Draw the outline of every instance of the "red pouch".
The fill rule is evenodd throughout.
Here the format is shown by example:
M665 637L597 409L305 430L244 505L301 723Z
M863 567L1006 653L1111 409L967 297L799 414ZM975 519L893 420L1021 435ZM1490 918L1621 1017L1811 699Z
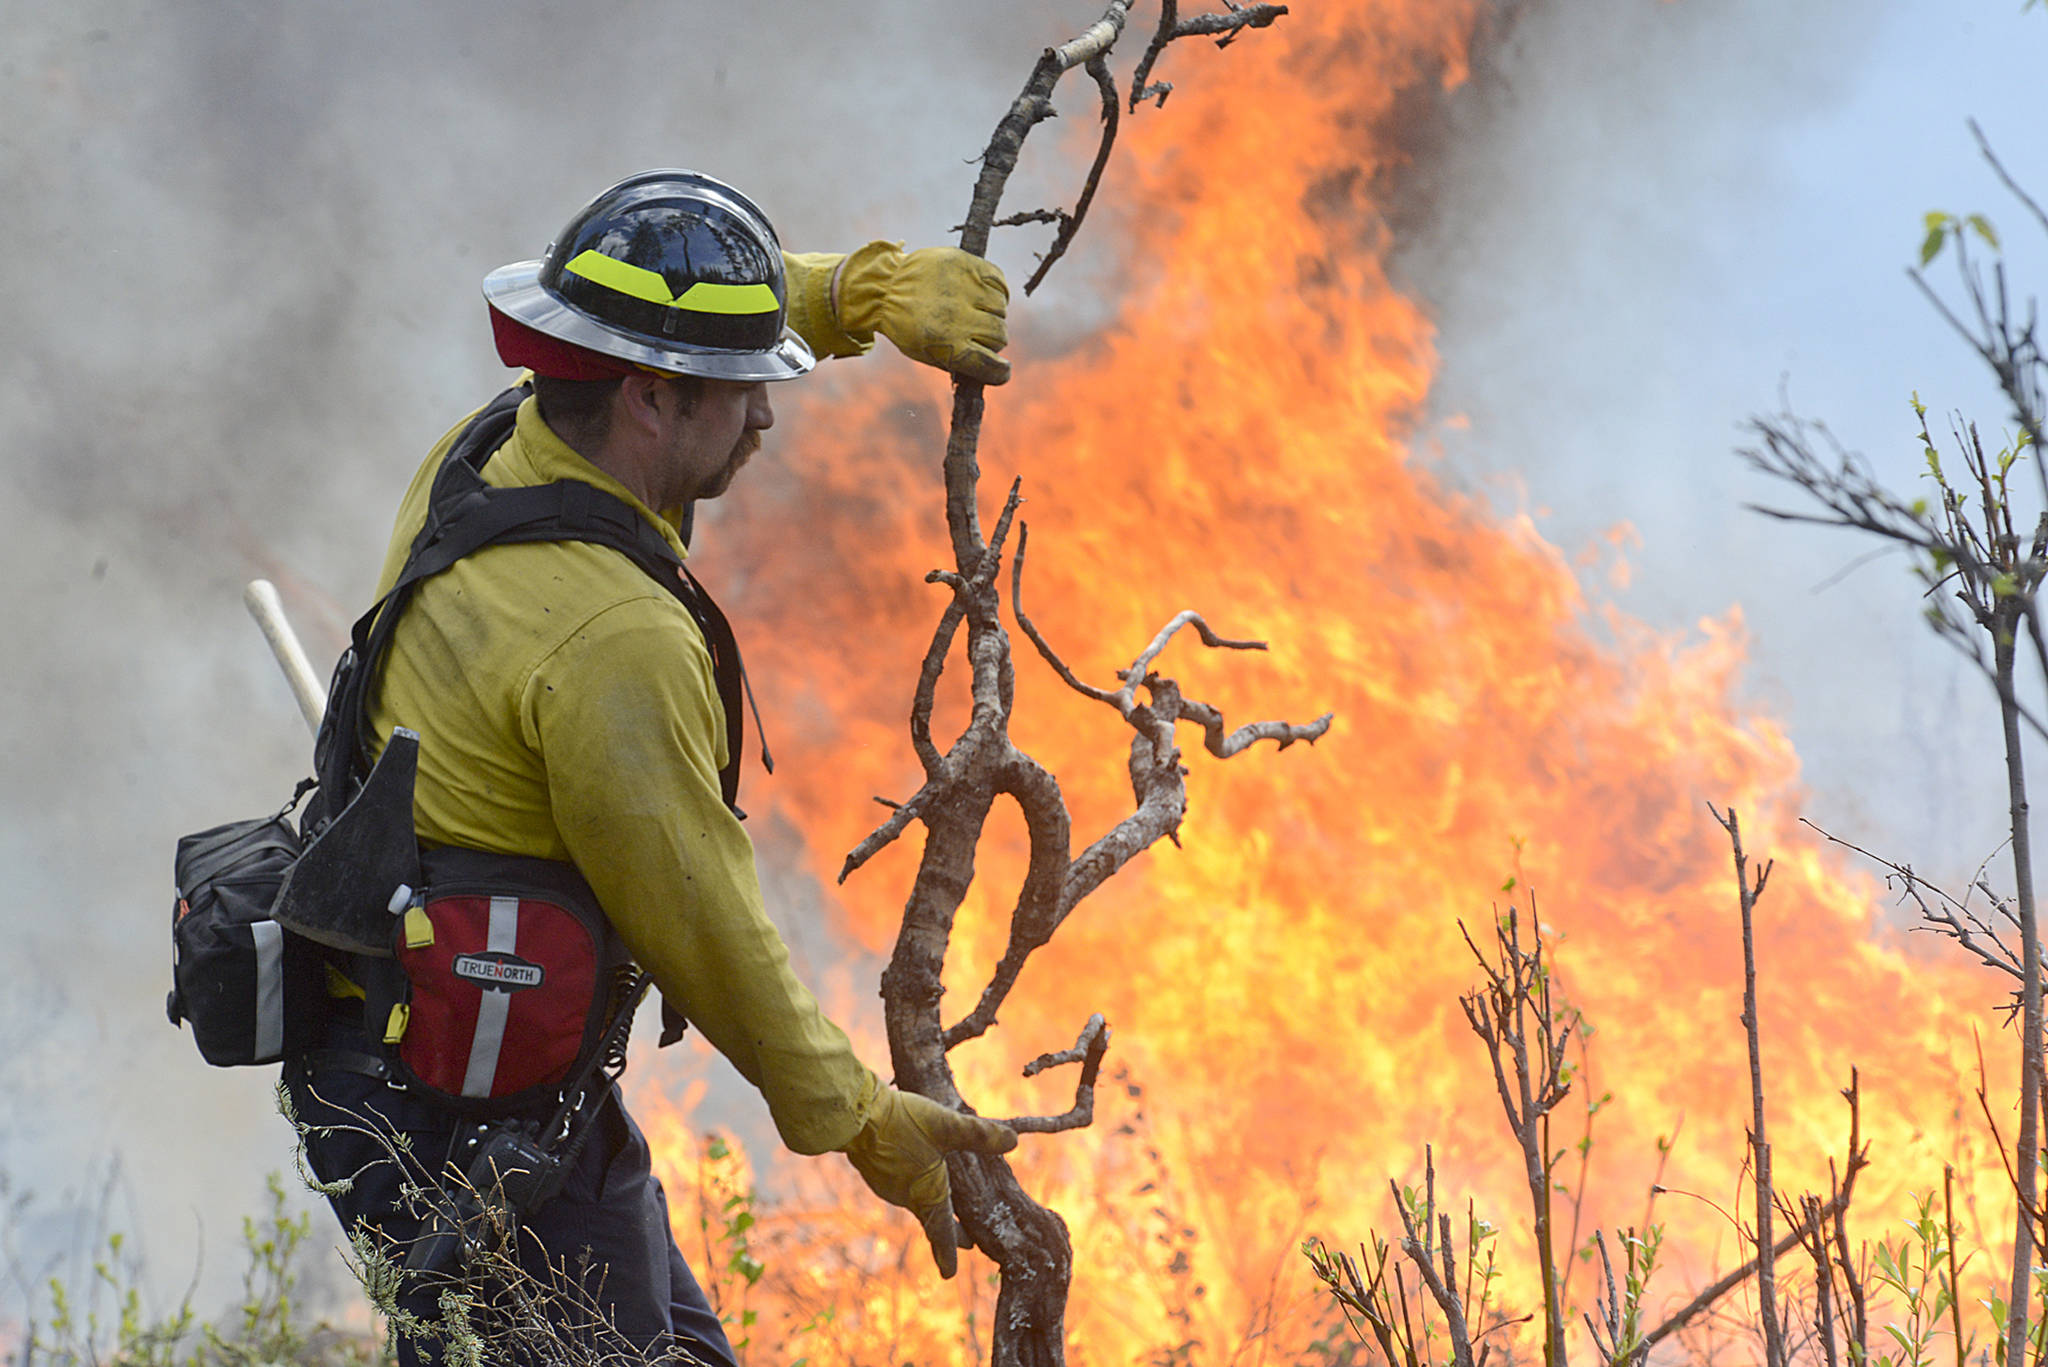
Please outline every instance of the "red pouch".
M397 920L395 958L406 982L402 1007L386 1013L385 1041L399 1082L464 1113L493 1116L549 1103L593 1061L615 1007L622 979L631 970L622 945L584 880L571 864L440 848L422 857L427 885Z

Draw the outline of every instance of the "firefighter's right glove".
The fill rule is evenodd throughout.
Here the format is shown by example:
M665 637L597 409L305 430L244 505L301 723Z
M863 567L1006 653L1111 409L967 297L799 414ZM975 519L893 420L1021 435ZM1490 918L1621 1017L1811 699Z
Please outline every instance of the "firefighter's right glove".
M945 1152L1000 1154L1012 1150L1018 1141L1015 1132L996 1122L958 1112L921 1095L885 1087L877 1095L865 1126L844 1149L849 1159L871 1189L884 1200L909 1210L919 1219L930 1242L935 1263L943 1278L953 1278L957 1269L957 1239Z

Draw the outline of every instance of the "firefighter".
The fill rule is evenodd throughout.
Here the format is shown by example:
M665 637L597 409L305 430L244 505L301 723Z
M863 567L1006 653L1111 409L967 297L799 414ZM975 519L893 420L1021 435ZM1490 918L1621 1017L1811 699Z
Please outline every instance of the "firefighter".
M800 1154L844 1153L876 1194L918 1216L943 1276L957 1261L944 1152L1004 1153L1017 1142L1009 1129L883 1084L791 971L785 946L765 914L751 845L730 798L740 739L702 618L617 550L584 540L490 544L419 584L395 626L366 710L372 747L400 726L420 736L413 812L419 845L574 866L634 963L762 1095L783 1143ZM771 387L809 372L817 355L859 355L878 332L915 358L991 384L1006 380L1005 284L994 266L962 252L874 243L846 255L785 255L762 213L736 189L694 172L659 169L630 178L597 196L572 219L542 258L495 270L483 285L500 358L531 373L532 389L482 476L493 487L582 482L622 500L680 556L693 503L723 494L773 421ZM518 1256L537 1274L572 1268L634 1351L653 1356L675 1347L715 1364L733 1360L725 1334L676 1246L646 1142L612 1086L577 1119L588 1130L558 1194L520 1218ZM483 1127L392 1080L388 1051L366 1035L346 963L330 976L336 1007L317 1047L287 1062L286 1078L317 1175L346 1229L364 1226L401 1254L428 1231L404 1188ZM466 424L457 425L422 466L397 516L379 593L398 579L426 516L435 470ZM410 1279L404 1305L430 1321L438 1314L429 1280ZM401 1344L406 1362L436 1360L431 1339ZM390 1160L392 1135L420 1173Z

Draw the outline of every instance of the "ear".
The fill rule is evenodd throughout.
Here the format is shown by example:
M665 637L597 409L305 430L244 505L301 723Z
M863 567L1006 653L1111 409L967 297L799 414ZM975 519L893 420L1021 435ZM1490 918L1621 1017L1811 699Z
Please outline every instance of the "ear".
M665 428L669 416L670 398L664 391L666 383L659 377L644 372L626 375L621 381L615 401L615 421L624 421L633 432L649 437L659 436Z

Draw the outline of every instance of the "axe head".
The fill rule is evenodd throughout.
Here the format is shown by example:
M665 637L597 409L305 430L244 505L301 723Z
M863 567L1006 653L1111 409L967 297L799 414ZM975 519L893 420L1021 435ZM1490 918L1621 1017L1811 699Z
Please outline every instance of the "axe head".
M359 792L300 856L284 879L271 918L297 934L331 948L376 957L392 957L395 919L389 908L398 887L418 888L422 880L413 817L413 796L418 757L418 734L397 727Z

